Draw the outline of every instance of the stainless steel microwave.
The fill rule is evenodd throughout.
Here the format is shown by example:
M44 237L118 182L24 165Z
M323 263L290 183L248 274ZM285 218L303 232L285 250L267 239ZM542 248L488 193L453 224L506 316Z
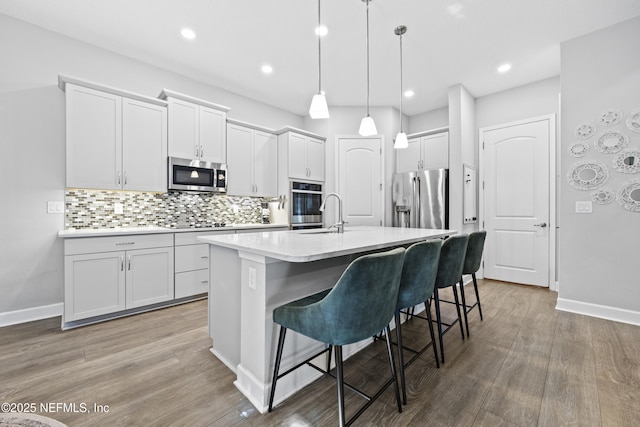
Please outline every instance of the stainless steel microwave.
M169 157L168 164L168 190L179 190L222 193L226 193L227 189L227 165L197 160Z

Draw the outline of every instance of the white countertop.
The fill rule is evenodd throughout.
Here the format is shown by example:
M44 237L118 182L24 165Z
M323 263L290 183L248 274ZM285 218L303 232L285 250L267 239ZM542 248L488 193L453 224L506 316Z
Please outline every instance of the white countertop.
M225 231L228 230L239 230L256 229L256 230L281 227L288 228L288 224L230 224L223 227L193 228L172 228L156 226L136 227L109 228L89 229L80 229L64 230L59 232L58 236L64 238L97 237L110 236L148 234L169 233L196 232Z
M355 226L345 228L344 233L328 232L324 229L237 234L197 237L202 242L290 262L306 262L346 255L413 243L424 240L456 234L455 230L442 230L411 228L381 227Z

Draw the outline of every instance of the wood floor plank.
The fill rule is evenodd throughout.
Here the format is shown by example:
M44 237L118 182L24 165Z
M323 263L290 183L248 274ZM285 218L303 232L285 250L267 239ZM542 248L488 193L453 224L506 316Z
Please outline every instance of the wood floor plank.
M551 355L538 425L543 426L554 426L559 424L569 426L592 426L600 424L600 407L598 401L598 396L595 361L591 345L592 340L589 319L585 317L582 321L575 321L575 315L567 313L558 313Z
M601 420L603 426L635 426L640 425L640 408L638 401L640 394L640 328L633 326L600 319L589 319L592 333L592 346L594 350L599 401L601 410Z
M640 357L640 327L555 311L556 294L545 289L480 279L479 283L484 319L480 321L477 308L469 314L471 337L462 341L457 325L445 335L446 363L438 370L430 348L407 369L408 403L399 414L391 387L356 422L353 426L523 426L527 425L640 426ZM0 328L0 399L10 402L83 402L109 405L109 413L45 413L71 426L130 426L134 425L216 427L336 426L337 422L335 381L323 377L277 406L272 413L261 415L234 386L235 375L210 353L211 342L207 332L207 300L61 332L59 318ZM345 374L348 380L371 391L390 374L385 346L381 340L345 362ZM403 341L418 348L429 341L427 322L415 318L403 327ZM346 390L347 416L352 414L364 403L360 397ZM453 305L445 310L450 318L454 313ZM473 291L468 284L467 293L472 301Z

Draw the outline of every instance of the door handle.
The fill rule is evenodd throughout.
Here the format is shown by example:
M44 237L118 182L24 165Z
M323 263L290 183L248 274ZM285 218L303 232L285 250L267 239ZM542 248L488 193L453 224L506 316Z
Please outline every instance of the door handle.
M542 222L542 223L532 225L535 227L538 227L543 228L547 227L547 223L546 222Z

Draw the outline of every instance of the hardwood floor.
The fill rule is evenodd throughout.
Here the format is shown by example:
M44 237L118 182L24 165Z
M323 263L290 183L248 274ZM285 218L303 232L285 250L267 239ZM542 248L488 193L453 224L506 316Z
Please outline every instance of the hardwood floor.
M484 280L479 282L485 321L480 321L477 309L469 314L471 337L463 341L456 326L445 335L446 363L437 370L430 349L407 368L408 404L398 413L391 387L353 425L367 426L640 426L640 327L555 311L556 293L543 289ZM71 426L337 426L335 383L330 379L318 380L265 415L260 415L233 385L234 375L209 352L206 300L63 332L58 318L0 328L0 402L37 404L39 414L54 418ZM345 363L345 380L372 392L389 372L384 340L372 344ZM429 334L425 321L413 319L403 328L405 344L418 348ZM75 403L77 411L41 412L40 403ZM355 412L364 401L346 390L347 416ZM94 412L94 404L101 405L107 410ZM81 403L85 403L89 412L82 411Z

